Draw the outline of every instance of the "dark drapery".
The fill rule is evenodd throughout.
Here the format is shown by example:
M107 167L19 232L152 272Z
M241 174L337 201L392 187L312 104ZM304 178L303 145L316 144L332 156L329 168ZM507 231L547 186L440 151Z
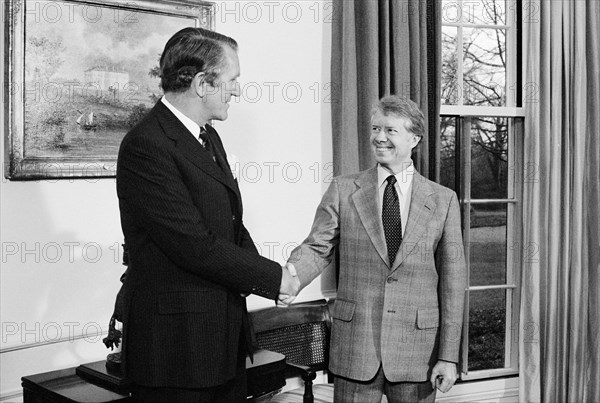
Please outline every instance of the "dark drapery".
M420 173L434 180L439 179L439 135L441 28L440 2L436 0L333 0L332 53L331 71L334 90L332 108L334 174L338 175L358 172L375 165L369 143L371 110L375 102L384 95L394 94L409 97L420 106L426 117L426 134L413 157Z

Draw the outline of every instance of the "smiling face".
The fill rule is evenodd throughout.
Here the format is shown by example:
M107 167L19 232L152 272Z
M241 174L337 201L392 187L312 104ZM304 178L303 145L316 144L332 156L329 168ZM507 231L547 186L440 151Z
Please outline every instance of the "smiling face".
M385 115L378 109L371 118L371 135L370 137L371 145L376 161L389 171L395 174L405 168L407 163L411 162L411 157L412 149L417 146L420 140L420 136L414 134L406 128L410 126L410 121L406 118L391 114Z
M206 120L214 119L223 121L227 119L228 115L229 103L232 96L239 96L240 92L239 84L237 80L240 74L240 70L239 59L236 51L229 46L224 45L225 59L224 66L221 70L220 76L211 84L203 80L201 84L201 90L202 94L201 101L205 114Z

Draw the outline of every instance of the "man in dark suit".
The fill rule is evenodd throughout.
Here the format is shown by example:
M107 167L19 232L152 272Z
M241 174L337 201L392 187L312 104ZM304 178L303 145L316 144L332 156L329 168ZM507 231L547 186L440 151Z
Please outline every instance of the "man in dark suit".
M251 332L244 296L251 293L276 300L280 294L296 295L299 281L278 264L259 255L242 220L242 204L238 186L229 169L223 145L216 131L208 124L209 120L226 120L231 96L239 96L237 43L229 37L199 28L186 28L177 33L167 42L160 61L161 85L165 94L146 117L124 137L119 153L117 168L117 185L122 227L129 252L129 269L123 288L125 306L123 355L126 374L134 383L133 397L140 401L242 402L246 399L245 357L251 350Z
M311 282L330 262L335 250L339 249L339 284L332 314L333 320L330 360L330 369L336 376L334 384L334 401L339 402L380 402L384 392L389 402L434 402L436 387L446 393L456 381L462 323L466 270L463 250L458 199L454 192L419 175L412 164L411 153L424 133L424 116L413 101L396 96L382 98L373 111L370 139L377 166L363 172L336 178L323 197L317 211L310 235L292 254L289 260L294 265L303 287Z

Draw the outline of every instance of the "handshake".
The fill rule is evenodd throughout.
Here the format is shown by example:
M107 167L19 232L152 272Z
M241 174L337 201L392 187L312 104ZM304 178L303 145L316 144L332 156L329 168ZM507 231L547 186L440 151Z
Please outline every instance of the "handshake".
M301 284L296 271L294 265L288 262L285 266L282 266L282 279L278 299L276 302L278 306L283 306L287 307L291 304L299 293Z

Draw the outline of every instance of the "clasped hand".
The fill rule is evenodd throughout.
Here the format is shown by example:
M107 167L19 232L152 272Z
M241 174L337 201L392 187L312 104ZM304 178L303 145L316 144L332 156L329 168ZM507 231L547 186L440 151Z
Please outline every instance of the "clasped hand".
M282 279L281 283L279 297L278 295L277 305L286 306L290 305L294 300L299 292L301 284L296 271L294 265L288 262L285 266L282 266Z

